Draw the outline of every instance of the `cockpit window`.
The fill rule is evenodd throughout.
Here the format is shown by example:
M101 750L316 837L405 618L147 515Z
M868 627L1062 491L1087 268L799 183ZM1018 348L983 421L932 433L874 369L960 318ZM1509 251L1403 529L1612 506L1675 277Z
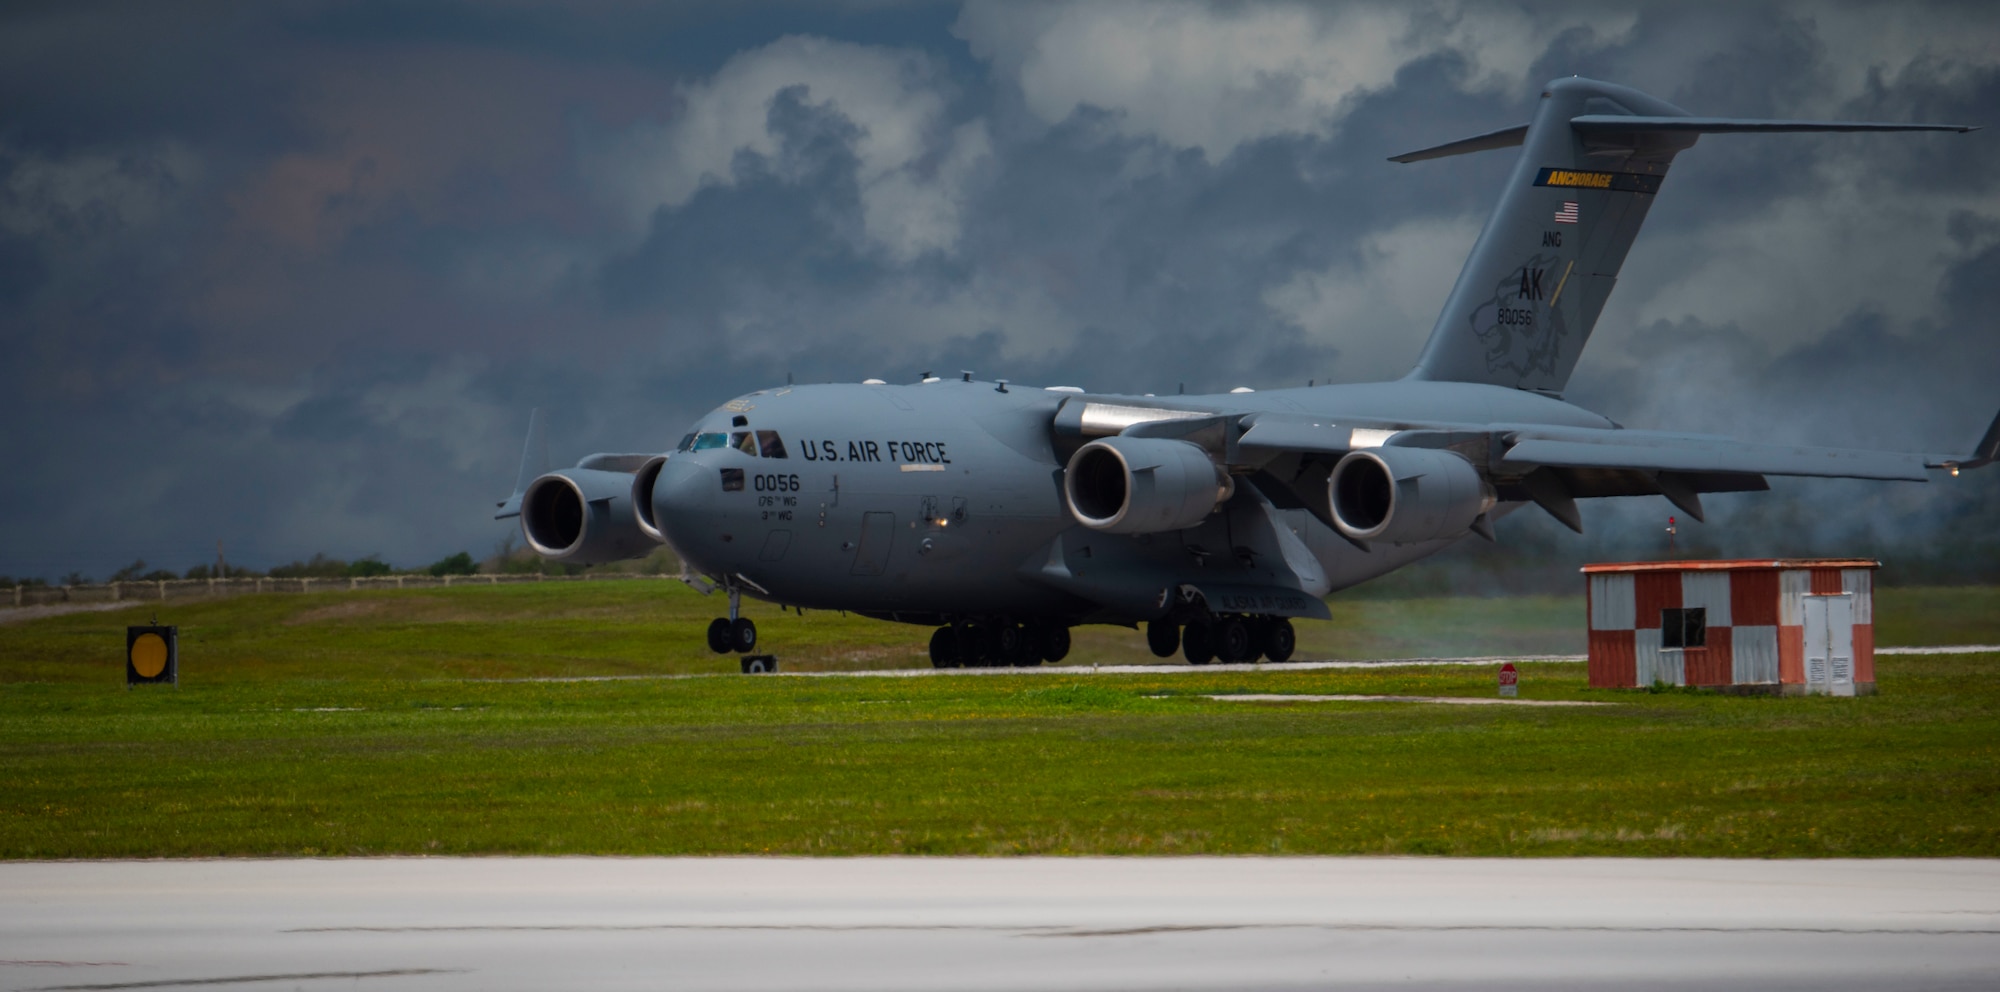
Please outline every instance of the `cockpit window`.
M730 436L730 446L754 457L757 455L757 446L754 434L748 431L733 432Z
M691 450L698 451L726 447L728 440L728 435L724 433L701 433L694 438Z
M761 457L783 459L788 457L784 444L776 431L760 430L755 432Z
M685 452L691 450L698 435L695 433L689 433L682 438L676 449L677 452Z

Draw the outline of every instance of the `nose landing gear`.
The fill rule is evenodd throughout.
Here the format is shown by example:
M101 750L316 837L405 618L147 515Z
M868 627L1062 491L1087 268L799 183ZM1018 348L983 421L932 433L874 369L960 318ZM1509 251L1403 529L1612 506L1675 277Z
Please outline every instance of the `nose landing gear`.
M757 642L757 631L753 621L740 615L741 592L731 587L728 593L729 599L729 617L712 619L707 631L707 643L712 652L723 655L731 652L746 653L755 649Z

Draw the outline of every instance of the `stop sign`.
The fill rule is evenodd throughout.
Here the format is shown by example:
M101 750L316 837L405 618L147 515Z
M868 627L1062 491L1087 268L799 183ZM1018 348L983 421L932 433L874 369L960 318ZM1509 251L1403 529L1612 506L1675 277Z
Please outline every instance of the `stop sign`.
M1511 662L1506 662L1501 666L1498 676L1499 695L1505 697L1512 697L1517 695L1518 675L1516 668Z

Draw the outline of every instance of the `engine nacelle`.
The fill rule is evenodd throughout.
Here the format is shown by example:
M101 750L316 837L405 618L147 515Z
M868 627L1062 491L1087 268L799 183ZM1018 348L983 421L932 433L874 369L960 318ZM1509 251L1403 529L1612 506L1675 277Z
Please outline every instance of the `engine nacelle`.
M660 543L668 543L668 539L660 527L654 502L654 488L668 456L660 455L647 460L632 476L630 498L638 527L647 536Z
M1064 492L1069 509L1082 525L1109 533L1149 533L1179 530L1197 525L1233 494L1233 479L1199 446L1182 440L1117 436L1099 439L1083 446L1070 459L1064 474Z
M1460 536L1469 530L1478 516L1491 508L1495 497L1469 460L1449 450L1384 447L1350 452L1337 463L1328 481L1332 520L1344 535L1357 540L1412 543Z
M641 557L651 552L657 543L642 530L633 511L632 495L635 476L621 472L571 468L545 474L531 482L522 497L520 519L525 538L535 551L548 559L584 565Z

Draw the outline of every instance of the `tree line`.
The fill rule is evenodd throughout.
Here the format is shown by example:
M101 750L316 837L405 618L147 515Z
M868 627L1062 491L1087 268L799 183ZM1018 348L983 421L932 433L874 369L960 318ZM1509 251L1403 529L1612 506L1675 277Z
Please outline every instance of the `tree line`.
M484 559L476 559L467 551L460 551L423 566L401 568L387 562L379 553L348 561L321 553L262 571L226 562L202 562L180 572L151 566L140 558L111 574L104 582L203 580L214 578L361 578L401 574L438 576L488 574L576 575L591 572L642 574L667 574L679 571L679 561L664 547L647 558L588 567L547 561L509 536ZM0 588L98 584L92 576L74 570L53 583L45 577L12 577L0 574Z

